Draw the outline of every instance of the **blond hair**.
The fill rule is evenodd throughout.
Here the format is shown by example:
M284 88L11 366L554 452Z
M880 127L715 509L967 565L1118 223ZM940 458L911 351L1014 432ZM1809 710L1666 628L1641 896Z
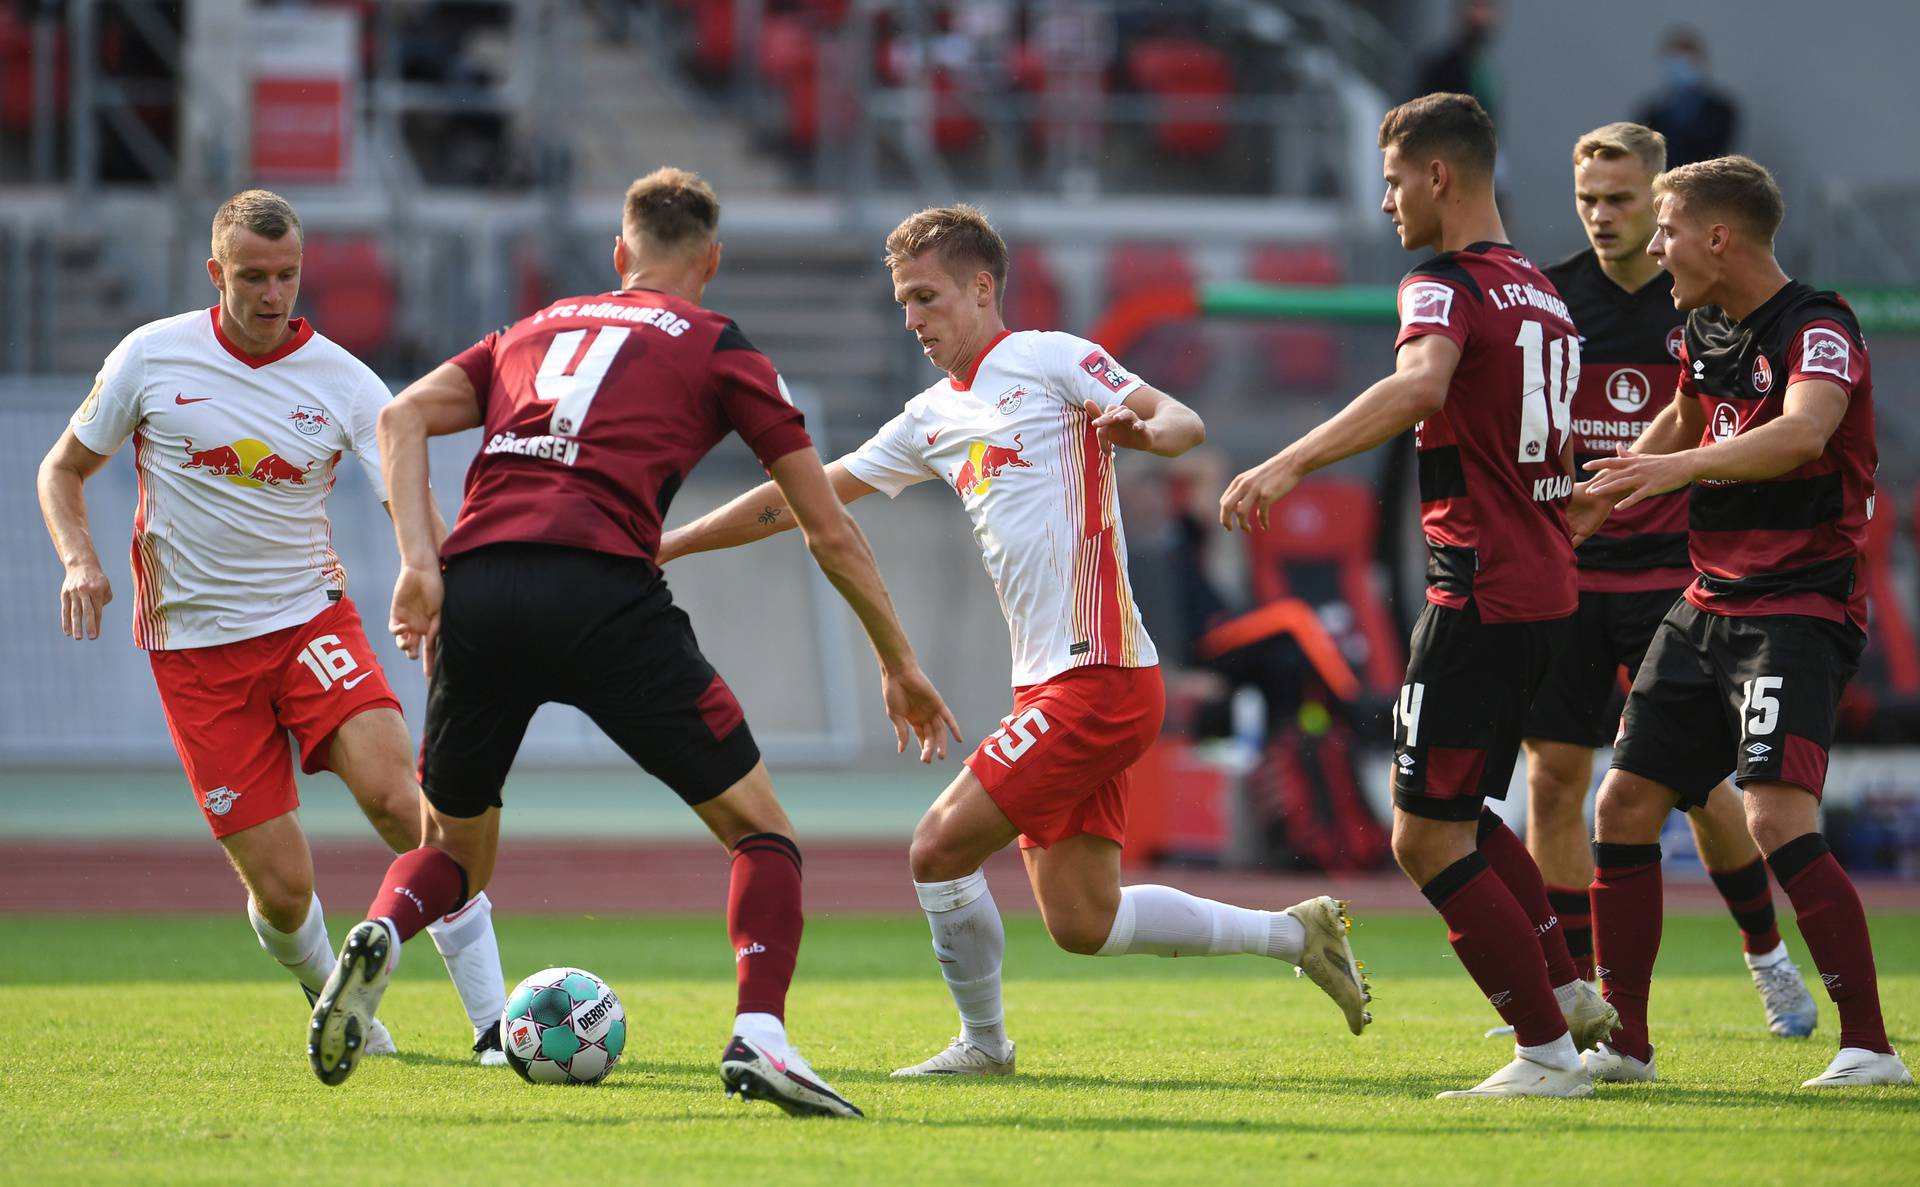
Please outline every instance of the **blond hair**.
M1572 162L1577 166L1592 158L1618 159L1630 156L1639 160L1649 174L1657 175L1666 168L1666 139L1662 134L1641 124L1622 121L1607 124L1590 131L1578 139L1573 149Z
M709 241L717 230L721 206L711 186L695 173L674 167L664 167L634 181L625 193L622 230L632 246L639 248L642 235L654 246L667 249Z
M1655 195L1670 195L1681 200L1694 218L1723 216L1737 222L1770 245L1785 215L1784 199L1771 173L1757 162L1743 155L1730 155L1676 167L1658 175L1654 180Z
M276 193L262 189L250 189L234 195L219 207L213 218L211 228L211 250L214 258L223 262L230 258L236 236L243 229L271 240L278 240L290 232L303 236L300 220L288 201Z
M961 282L969 281L977 271L986 270L994 280L996 304L1003 298L1009 266L1009 253L1005 242L980 210L969 203L924 209L906 218L886 237L884 263L891 272L930 250L937 252L941 263Z

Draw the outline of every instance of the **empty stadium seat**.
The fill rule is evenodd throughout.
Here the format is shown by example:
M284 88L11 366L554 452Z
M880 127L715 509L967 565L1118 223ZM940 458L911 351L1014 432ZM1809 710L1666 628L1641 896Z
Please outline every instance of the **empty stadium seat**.
M1159 327L1135 345L1106 344L1128 356L1117 360L1158 388L1177 397L1190 394L1205 381L1212 369L1211 351L1197 323ZM1143 289L1170 286L1193 286L1198 280L1186 247L1170 243L1120 243L1112 249L1108 264L1105 295L1110 303Z
M1230 131L1223 111L1233 97L1235 84L1231 66L1224 52L1209 43L1181 36L1140 40L1126 52L1126 72L1135 86L1158 100L1152 128L1153 145L1161 153L1180 159L1213 156L1225 147Z
M1062 292L1046 251L1038 245L1023 243L1010 247L1009 281L1004 298L1004 320L1009 330L1056 330L1062 328L1064 313Z
M1340 355L1338 334L1323 325L1281 324L1260 327L1255 338L1262 356L1261 372L1282 387L1323 391L1338 384L1340 372ZM1317 245L1287 245L1267 244L1254 249L1249 259L1248 278L1270 284L1333 285L1342 281L1341 263L1333 249Z
M316 233L305 240L298 311L310 320L314 328L359 358L373 359L392 341L396 303L391 270L382 246L372 237Z

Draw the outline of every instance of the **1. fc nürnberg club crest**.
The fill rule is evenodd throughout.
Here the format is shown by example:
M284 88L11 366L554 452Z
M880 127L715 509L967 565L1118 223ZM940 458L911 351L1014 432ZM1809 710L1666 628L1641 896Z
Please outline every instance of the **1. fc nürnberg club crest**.
M1666 338L1666 348L1670 356L1676 360L1680 358L1685 339L1684 328L1680 326L1674 326L1669 332Z
M1755 391L1763 394L1769 391L1773 382L1772 369L1769 361L1766 356L1762 355L1755 359L1752 374L1752 384Z

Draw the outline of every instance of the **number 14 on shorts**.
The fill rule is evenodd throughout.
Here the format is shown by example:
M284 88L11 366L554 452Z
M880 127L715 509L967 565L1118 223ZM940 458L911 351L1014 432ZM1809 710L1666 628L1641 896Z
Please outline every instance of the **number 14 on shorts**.
M337 634L326 634L314 638L298 655L297 660L312 673L323 690L331 689L337 680L343 688L351 690L371 673L363 670L358 676L347 677L359 669L359 664Z

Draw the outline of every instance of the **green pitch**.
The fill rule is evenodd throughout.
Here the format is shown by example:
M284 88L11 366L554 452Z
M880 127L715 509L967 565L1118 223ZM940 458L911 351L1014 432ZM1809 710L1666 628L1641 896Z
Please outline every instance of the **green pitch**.
M870 1114L867 1122L794 1121L771 1107L723 1099L715 1069L732 1008L732 954L717 919L501 920L508 976L574 963L604 976L624 998L631 1027L625 1058L598 1088L530 1087L508 1070L471 1066L465 1022L430 943L413 944L382 1011L404 1053L366 1062L343 1088L322 1087L305 1064L303 999L261 952L237 912L231 919L0 919L0 1165L8 1182L723 1183L1134 1183L1627 1183L1910 1182L1920 1161L1920 1089L1816 1095L1795 1088L1831 1058L1836 1021L1825 999L1817 1039L1801 1044L1768 1038L1724 918L1670 918L1655 1000L1662 1084L1604 1089L1590 1101L1438 1102L1435 1091L1469 1085L1508 1059L1507 1042L1480 1037L1494 1019L1452 957L1434 918L1362 915L1354 939L1378 986L1374 1027L1355 1040L1312 986L1257 958L1094 960L1055 952L1034 919L1010 920L1007 998L1022 1071L1006 1082L891 1082L889 1069L931 1055L956 1027L918 918L817 918L810 922L790 1014L796 1039L819 1071ZM1920 1055L1920 916L1875 917L1882 986L1896 1043Z

